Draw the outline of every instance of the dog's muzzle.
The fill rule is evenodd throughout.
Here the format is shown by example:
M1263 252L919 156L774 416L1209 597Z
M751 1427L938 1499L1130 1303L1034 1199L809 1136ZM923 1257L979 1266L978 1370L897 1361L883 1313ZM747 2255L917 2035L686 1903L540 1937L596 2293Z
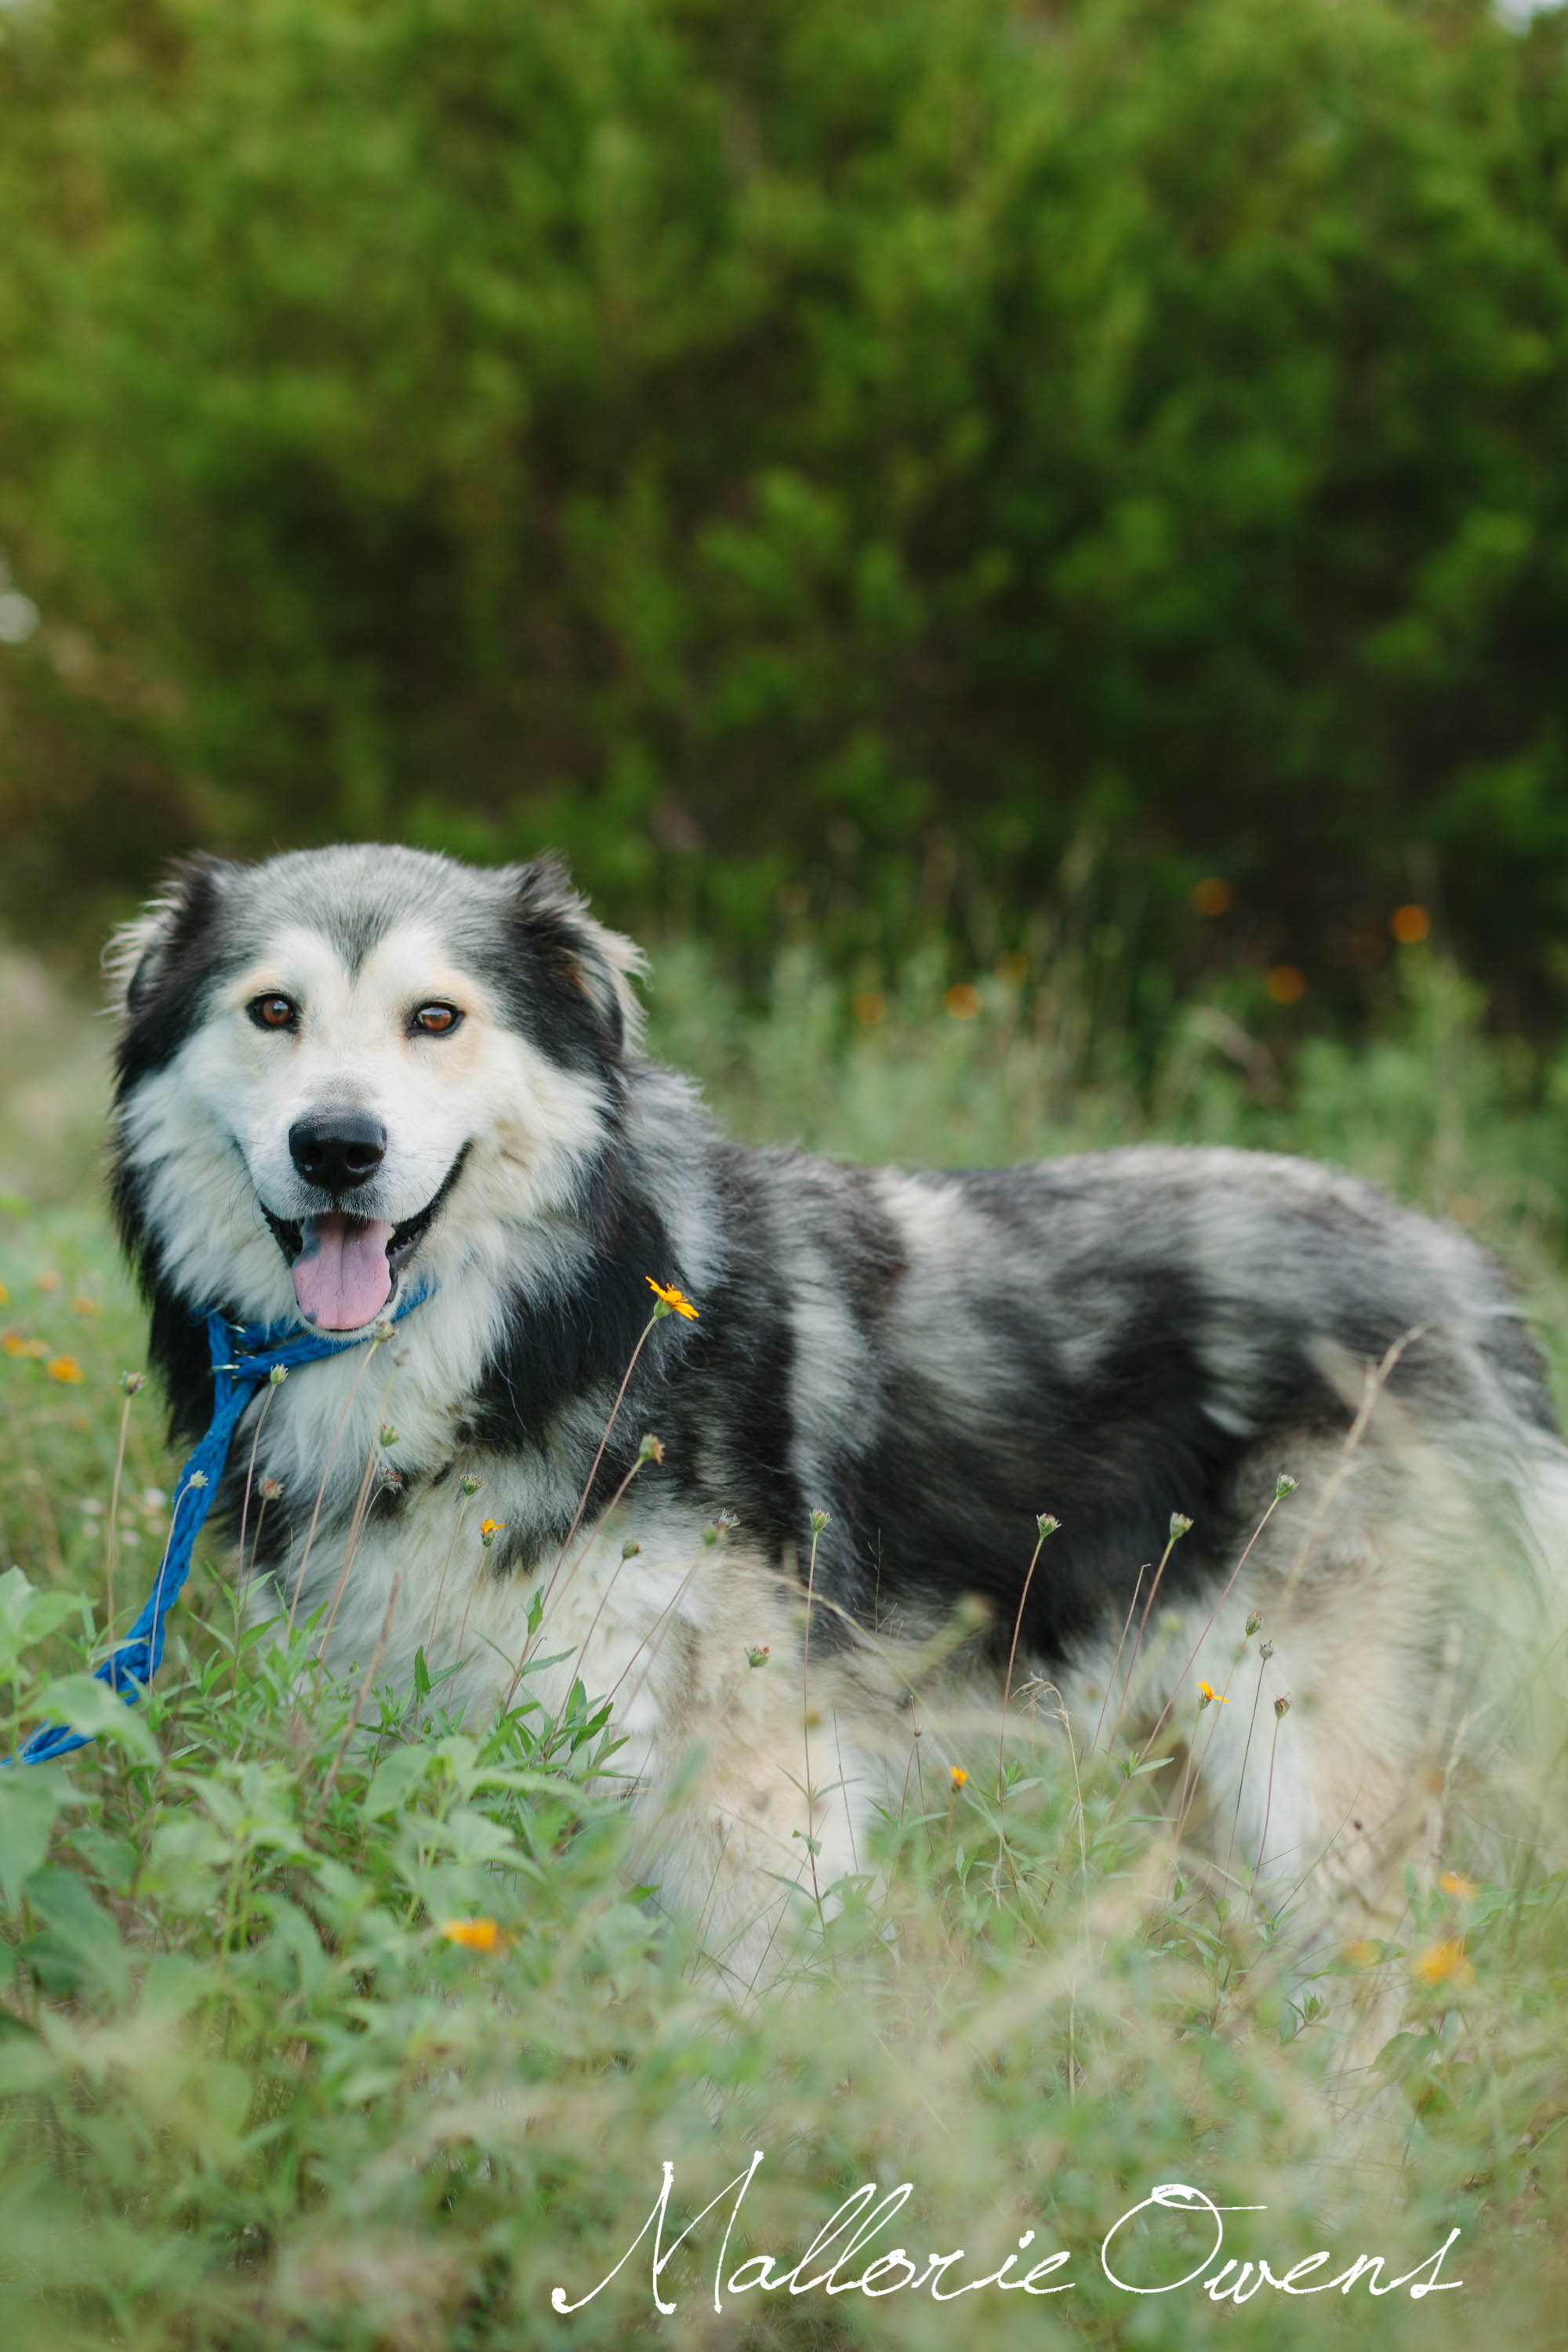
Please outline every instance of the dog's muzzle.
M353 1331L371 1323L390 1307L403 1268L426 1234L459 1175L469 1147L465 1144L433 1199L414 1216L396 1223L356 1213L335 1204L296 1220L280 1217L261 1202L262 1212L289 1264L300 1312L318 1330ZM365 1151L365 1139L312 1138L307 1158L321 1154L324 1172L333 1152ZM363 1182L374 1171L368 1167L363 1174L348 1174L348 1187ZM298 1129L289 1134L292 1151Z

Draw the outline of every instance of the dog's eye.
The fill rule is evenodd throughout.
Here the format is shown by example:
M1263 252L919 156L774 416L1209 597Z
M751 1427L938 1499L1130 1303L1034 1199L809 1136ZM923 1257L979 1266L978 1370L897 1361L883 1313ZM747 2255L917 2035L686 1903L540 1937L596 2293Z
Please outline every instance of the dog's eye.
M458 1025L463 1016L454 1006L438 1002L432 1002L418 1008L412 1017L412 1030L434 1035L448 1034Z
M253 1000L247 1007L248 1015L257 1026L269 1030L283 1030L297 1026L298 1008L291 999L280 994L268 992Z

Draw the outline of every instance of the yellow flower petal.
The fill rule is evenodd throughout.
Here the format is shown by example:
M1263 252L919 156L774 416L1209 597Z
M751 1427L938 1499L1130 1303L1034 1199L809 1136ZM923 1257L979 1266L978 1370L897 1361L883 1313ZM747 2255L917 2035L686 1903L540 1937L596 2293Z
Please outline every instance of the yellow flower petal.
M968 1776L965 1769L954 1765L951 1769L951 1778L954 1789L962 1788L966 1782Z
M1466 1901L1472 1900L1478 1892L1475 1884L1463 1874L1451 1870L1442 1874L1438 1881L1439 1890Z
M1474 1969L1466 1957L1463 1939L1451 1936L1442 1938L1419 1955L1412 1963L1413 1974L1424 1984L1433 1988L1451 1979L1463 1983L1473 1979Z
M690 1319L698 1319L699 1311L679 1288L672 1286L663 1286L650 1276L645 1278L659 1301L666 1309Z
M84 1378L83 1370L75 1358L62 1355L50 1360L46 1366L47 1377L63 1383L73 1384L80 1383Z
M493 1951L500 1941L498 1923L492 1916L466 1919L454 1918L440 1922L439 1932L442 1937L464 1948L487 1953Z

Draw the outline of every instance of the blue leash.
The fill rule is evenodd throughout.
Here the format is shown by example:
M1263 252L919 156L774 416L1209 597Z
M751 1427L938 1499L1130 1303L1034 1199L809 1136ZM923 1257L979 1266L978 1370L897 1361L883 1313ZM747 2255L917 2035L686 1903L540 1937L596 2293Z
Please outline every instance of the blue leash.
M175 1492L170 1535L153 1592L121 1643L93 1671L130 1705L137 1703L163 1660L166 1616L188 1577L195 1539L205 1518L238 1422L257 1388L300 1366L364 1344L370 1332L340 1340L300 1330L289 1324L236 1326L214 1309L205 1317L216 1392L212 1423L184 1467ZM31 1764L54 1760L88 1744L90 1738L58 1723L40 1727L10 1761ZM430 1294L419 1288L397 1307L391 1320L398 1321Z

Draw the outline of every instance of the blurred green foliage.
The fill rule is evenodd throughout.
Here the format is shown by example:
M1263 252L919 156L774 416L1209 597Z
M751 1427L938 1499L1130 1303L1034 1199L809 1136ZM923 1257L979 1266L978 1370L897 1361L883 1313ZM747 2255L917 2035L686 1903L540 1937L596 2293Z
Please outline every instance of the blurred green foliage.
M936 917L983 957L1018 937L1063 870L1096 870L1134 959L1299 964L1314 996L1359 991L1400 899L1433 900L1511 1019L1550 1003L1568 879L1568 44L1552 17L1513 34L1478 0L540 0L516 10L456 0L21 0L0 39L0 335L10 356L0 436L0 542L42 625L0 653L0 821L9 840L3 908L22 929L92 922L174 850L385 834L483 856L558 844L611 915L766 945L784 901L837 941L898 958ZM1235 908L1204 924L1186 895L1209 872L1236 886Z

